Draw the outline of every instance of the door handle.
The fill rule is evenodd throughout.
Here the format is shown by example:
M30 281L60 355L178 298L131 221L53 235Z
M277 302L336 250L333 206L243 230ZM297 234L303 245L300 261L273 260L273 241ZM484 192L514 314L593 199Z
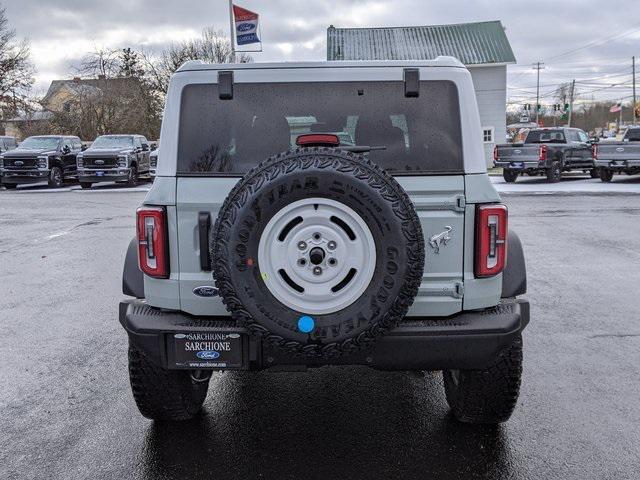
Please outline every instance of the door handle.
M198 233L199 239L200 261L200 266L203 271L211 271L211 258L209 248L209 232L211 225L211 217L209 212L198 212Z

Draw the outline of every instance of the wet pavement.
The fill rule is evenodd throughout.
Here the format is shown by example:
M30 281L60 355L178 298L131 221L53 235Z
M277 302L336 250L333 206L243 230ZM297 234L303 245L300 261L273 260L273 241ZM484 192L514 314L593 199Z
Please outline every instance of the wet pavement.
M123 254L134 233L134 212L144 192L42 192L38 195L1 191L0 196L0 322L3 340L0 344L0 479L173 478L275 479L392 478L634 479L640 467L640 313L637 307L640 288L640 195L504 196L510 210L510 226L520 234L528 261L532 320L524 335L524 375L520 401L511 420L498 428L457 424L448 412L439 373L416 374L379 372L366 369L325 368L304 373L244 373L217 375L212 379L203 415L195 421L173 425L157 425L139 416L130 394L126 366L126 337L117 320Z

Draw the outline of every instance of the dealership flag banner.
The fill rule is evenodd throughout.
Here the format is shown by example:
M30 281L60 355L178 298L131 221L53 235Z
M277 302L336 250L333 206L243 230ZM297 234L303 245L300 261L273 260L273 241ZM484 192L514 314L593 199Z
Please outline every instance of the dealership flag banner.
M244 45L256 43L260 43L258 36L259 15L256 13L233 4L233 13L235 20L236 41L237 45Z

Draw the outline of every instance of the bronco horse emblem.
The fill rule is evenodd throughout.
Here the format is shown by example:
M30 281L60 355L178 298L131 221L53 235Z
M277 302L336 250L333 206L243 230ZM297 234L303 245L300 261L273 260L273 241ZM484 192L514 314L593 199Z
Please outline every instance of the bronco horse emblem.
M445 226L445 231L438 234L434 235L429 239L429 243L434 250L434 254L439 254L440 246L445 245L446 246L448 241L451 240L450 232L453 230L451 226Z

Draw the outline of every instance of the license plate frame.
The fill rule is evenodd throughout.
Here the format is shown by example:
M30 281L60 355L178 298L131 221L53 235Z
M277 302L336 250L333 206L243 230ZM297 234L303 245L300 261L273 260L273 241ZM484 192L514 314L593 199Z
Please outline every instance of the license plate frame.
M524 163L522 162L512 162L511 165L512 168L517 168L519 169L524 168Z
M97 171L95 172L96 176L100 177L104 176L104 172L102 171Z
M233 331L186 331L182 332L174 332L167 335L167 354L170 369L240 369L244 367L244 358L246 339L246 335Z

